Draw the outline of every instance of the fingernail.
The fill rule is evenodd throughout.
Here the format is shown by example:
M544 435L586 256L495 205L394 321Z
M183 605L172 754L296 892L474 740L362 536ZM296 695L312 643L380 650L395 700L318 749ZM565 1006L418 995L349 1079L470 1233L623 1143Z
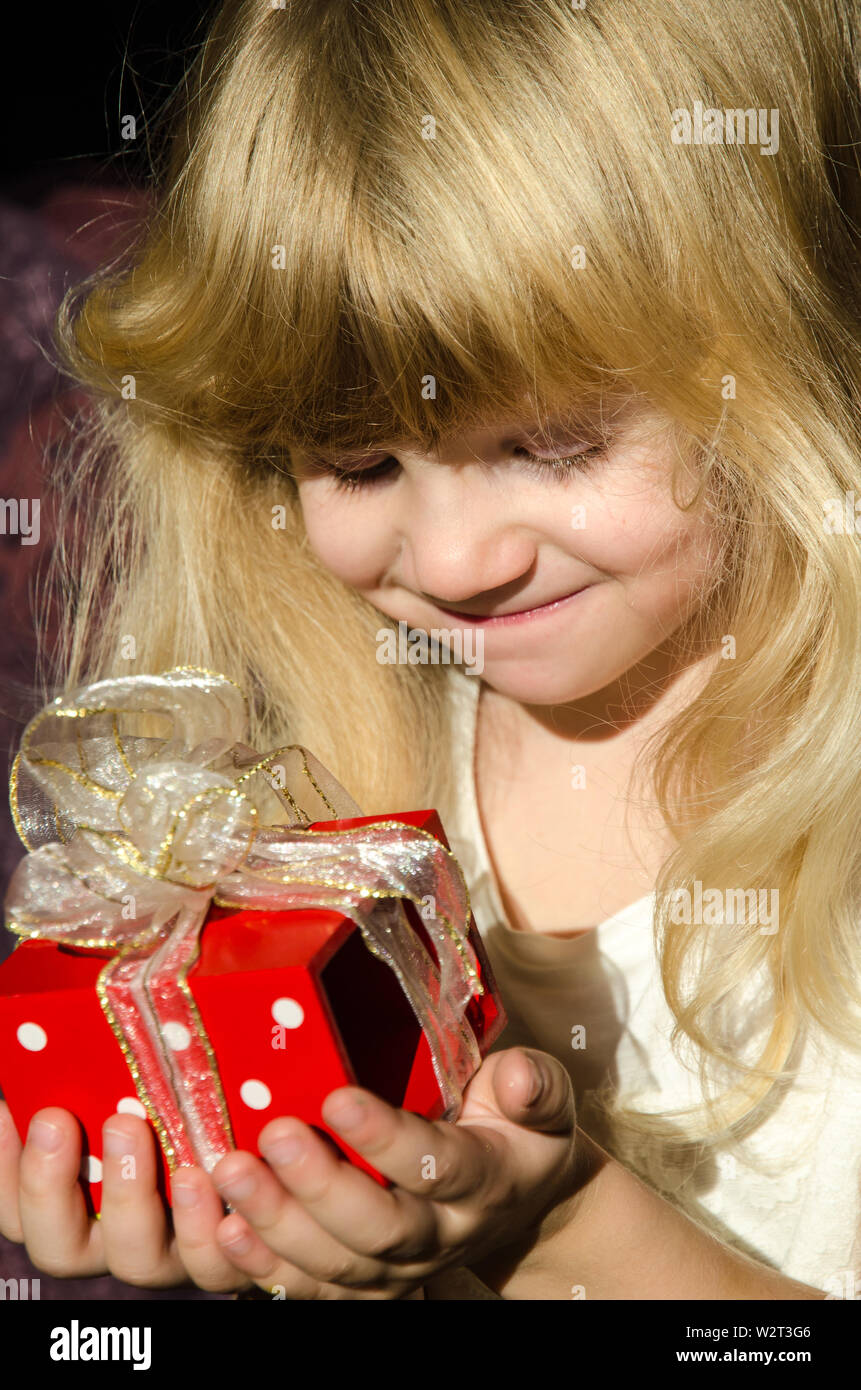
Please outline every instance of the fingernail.
M252 1245L252 1239L246 1232L234 1239L222 1239L221 1244L232 1253L239 1254L243 1254L250 1250Z
M357 1127L366 1116L366 1110L364 1106L352 1098L337 1101L333 1109L327 1106L327 1116L334 1129L341 1131L347 1131Z
M225 1181L217 1181L216 1185L220 1194L231 1201L236 1200L240 1201L248 1197L256 1190L257 1180L255 1176L249 1175Z
M297 1160L305 1150L305 1143L296 1136L288 1136L281 1139L276 1140L266 1146L265 1156L271 1158L275 1163L287 1165Z
M174 1177L171 1184L171 1194L174 1205L185 1208L190 1208L198 1203L199 1195L196 1185L191 1181Z
M543 1073L533 1061L529 1058L529 1066L531 1077L531 1081L527 1104L531 1106L537 1101L543 1089L544 1084Z
M112 1157L120 1157L131 1156L134 1151L134 1140L130 1139L125 1133L107 1128L103 1129L103 1149L106 1154Z
M33 1120L30 1126L28 1136L29 1142L40 1151L47 1152L54 1152L60 1148L63 1139L62 1132L55 1126L43 1121Z

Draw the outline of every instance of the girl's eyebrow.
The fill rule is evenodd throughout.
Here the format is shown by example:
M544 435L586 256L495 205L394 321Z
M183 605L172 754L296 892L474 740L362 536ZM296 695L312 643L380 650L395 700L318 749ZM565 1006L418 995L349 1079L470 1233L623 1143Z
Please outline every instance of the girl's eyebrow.
M327 453L301 448L298 451L304 460L312 465L325 468L334 466L345 467L355 465L377 457L384 457L386 453L392 451L379 447L365 452L342 453L335 451Z
M535 421L521 427L523 433L534 434L544 433L548 435L559 434L571 434L577 432L583 432L587 427L581 422L567 421L561 418L549 421Z
M553 420L538 421L521 427L520 433L531 439L544 439L552 443L559 439L564 440L583 440L594 437L602 433L602 427L598 421L589 422L573 419L558 418Z
M588 425L584 422L569 418L558 417L552 420L538 420L506 426L501 433L506 440L519 435L529 438L544 438L552 441L558 436L568 439L584 439L596 433L598 428L596 424ZM340 453L337 449L328 453L300 447L299 451L304 461L313 466L321 468L337 467L347 469L384 458L390 453L397 453L404 441L399 441L364 450Z

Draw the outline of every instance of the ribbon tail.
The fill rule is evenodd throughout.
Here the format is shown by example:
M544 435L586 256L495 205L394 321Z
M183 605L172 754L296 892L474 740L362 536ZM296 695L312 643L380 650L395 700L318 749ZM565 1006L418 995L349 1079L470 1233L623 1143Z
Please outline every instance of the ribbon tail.
M480 1051L471 1028L444 985L444 979L409 925L401 901L382 900L375 903L372 912L364 914L360 902L343 910L359 926L369 950L382 959L393 970L427 1040L434 1071L444 1103L443 1119L453 1121L460 1112L464 1088L481 1063Z
M185 978L197 955L203 914L193 909L181 909L154 953L151 945L122 952L102 970L97 985L100 1000L131 1072L138 1096L155 1128L171 1174L180 1166L201 1166L208 1172L235 1146L217 1068L217 1064Z
M179 1164L193 1162L185 1136L185 1129L158 1035L158 1029L146 995L144 977L150 962L150 950L126 950L110 961L99 974L96 987L102 1007L131 1073L138 1096L154 1126L171 1175Z
M177 1163L199 1165L209 1172L235 1145L216 1059L186 979L189 970L197 958L204 914L190 907L180 911L174 929L148 962L144 983L157 1040L161 1042L169 1082L181 1120L181 1150L177 1145Z

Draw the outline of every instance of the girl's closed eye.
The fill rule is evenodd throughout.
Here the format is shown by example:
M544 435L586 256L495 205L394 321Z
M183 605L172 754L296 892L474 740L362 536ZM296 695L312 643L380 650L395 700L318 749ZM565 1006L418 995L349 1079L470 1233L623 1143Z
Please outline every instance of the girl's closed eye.
M548 456L533 452L521 447L515 450L515 456L518 461L527 465L529 471L545 475L549 471L554 477L565 478L575 471L583 471L591 461L606 453L607 445L603 443L596 443L576 451L570 452L563 456L552 455Z
M605 452L606 444L599 443L562 456L544 456L519 446L513 451L516 462L527 465L531 471L546 474L549 470L555 477L566 477L573 469L582 470L588 462ZM372 485L394 475L400 465L395 455L388 455L377 463L362 469L345 469L330 464L325 470L333 478L338 489L353 490Z

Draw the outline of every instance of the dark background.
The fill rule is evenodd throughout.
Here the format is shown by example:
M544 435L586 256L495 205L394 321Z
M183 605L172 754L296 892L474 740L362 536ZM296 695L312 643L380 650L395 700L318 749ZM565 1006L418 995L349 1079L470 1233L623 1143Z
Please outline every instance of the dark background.
M52 446L87 402L71 381L59 375L46 354L54 314L64 291L120 251L139 227L146 208L145 187L154 122L204 34L214 4L141 0L134 5L19 2L4 20L17 37L5 41L3 145L0 166L0 499L40 499L40 543L25 546L18 535L0 534L0 778L0 897L25 850L14 830L8 804L8 775L24 726L43 703L35 686L34 610L37 579L56 540L56 522L46 477ZM222 1299L230 1296L191 1290L143 1291L106 1276L83 1280L56 1280L31 1266L24 1247L0 1238L0 1278L39 1279L42 1300ZM130 143L121 137L121 118L136 116L138 137ZM0 961L10 953L16 938L0 928Z
M35 662L34 611L36 585L55 543L55 508L46 482L51 450L75 412L87 405L73 383L57 371L51 346L54 314L64 293L100 265L113 259L135 235L145 214L152 155L164 133L159 117L203 39L217 5L214 0L138 0L134 3L42 4L32 0L16 6L15 43L7 43L7 69L0 99L5 105L0 163L0 499L40 499L40 542L26 546L18 536L5 534L5 517L0 512L0 776L7 774L23 725L43 702L34 685ZM0 893L22 850L8 814L5 794L0 790ZM135 117L135 139L122 138L123 117ZM10 944L0 932L0 960Z
M4 84L7 106L0 177L4 191L24 196L53 179L73 180L94 175L138 178L144 172L147 125L182 74L188 56L201 39L216 5L198 0L139 0L135 3L76 4L20 2L14 6L14 44L7 39ZM129 113L138 117L138 139L133 145L120 138L120 119Z

